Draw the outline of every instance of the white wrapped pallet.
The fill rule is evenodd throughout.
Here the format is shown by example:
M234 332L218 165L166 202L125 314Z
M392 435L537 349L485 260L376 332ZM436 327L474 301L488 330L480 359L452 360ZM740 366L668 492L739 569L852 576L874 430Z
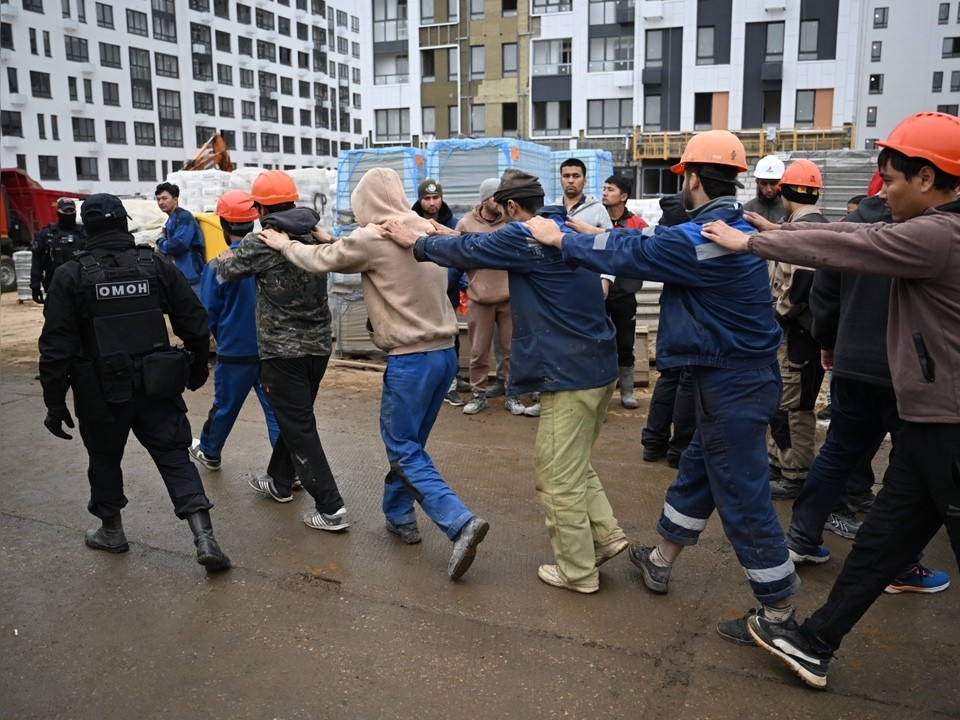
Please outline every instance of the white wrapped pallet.
M418 148L399 147L355 150L346 151L340 155L337 173L336 204L336 222L343 224L349 224L356 221L350 205L350 196L362 176L370 169L378 167L388 167L394 169L399 175L408 199L411 205L416 201L417 187L426 176L425 168L426 164L424 153Z

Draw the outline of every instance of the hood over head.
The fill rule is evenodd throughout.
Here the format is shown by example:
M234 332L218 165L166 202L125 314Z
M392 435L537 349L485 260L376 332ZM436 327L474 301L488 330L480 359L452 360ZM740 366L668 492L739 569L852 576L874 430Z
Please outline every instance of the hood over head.
M394 218L400 219L411 229L425 236L432 228L430 222L416 214L410 207L399 175L392 168L375 168L366 172L360 180L351 195L351 207L360 226L378 225Z

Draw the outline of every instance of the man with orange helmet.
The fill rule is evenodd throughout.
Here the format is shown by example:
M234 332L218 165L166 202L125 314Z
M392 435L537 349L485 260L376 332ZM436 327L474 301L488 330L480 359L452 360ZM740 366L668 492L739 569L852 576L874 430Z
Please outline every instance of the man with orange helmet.
M683 198L690 222L641 230L615 229L599 235L563 234L555 224L528 222L537 240L561 248L564 262L608 274L664 282L657 346L658 364L665 368L688 366L696 399L696 432L680 458L678 475L667 491L656 531L663 537L656 547L631 545L630 560L640 569L646 587L656 593L667 593L672 567L684 547L696 544L713 512L717 512L760 607L755 613L781 623L793 615L790 599L799 584L770 496L767 478L766 428L776 411L781 389L775 357L783 335L773 316L767 262L724 252L704 242L700 231L705 222L721 219L745 231L752 230L735 198L738 174L746 170L744 146L734 134L716 129L692 137L673 171L683 175ZM735 643L751 643L744 617L719 623L718 634Z
M807 685L825 688L828 665L845 637L904 566L910 563L944 525L955 555L960 562L960 490L957 480L960 453L960 282L960 250L960 202L956 196L960 177L960 118L942 113L920 112L902 121L880 145L878 165L884 184L880 193L892 213L893 225L834 223L826 225L786 224L780 230L748 235L718 222L705 227L703 235L727 249L831 270L893 276L887 336L890 369L900 416L905 421L881 488L825 604L799 626L793 621L774 626L761 617L749 618L748 629L758 644L790 667Z
M776 499L789 499L798 495L816 453L816 418L814 409L824 375L820 359L820 346L811 334L813 314L809 307L809 298L814 276L812 268L774 261L771 268L771 282L776 317L785 335L778 357L783 389L778 411L772 422L768 448L771 494ZM786 222L828 222L816 207L823 185L821 173L814 163L806 159L798 159L791 163L783 173L780 184L783 206L787 213ZM758 221L758 227L776 227L771 223Z
M339 532L349 526L346 509L321 443L314 413L314 403L331 354L331 316L327 298L326 274L310 273L286 262L261 241L257 233L250 232L231 250L221 252L217 276L226 281L256 277L256 325L258 352L261 360L260 381L276 417L280 432L265 474L253 474L249 483L256 491L281 503L291 502L293 485L299 480L314 500L315 508L301 518L309 528ZM312 209L295 207L300 195L291 176L280 170L267 170L256 177L251 194L263 228L274 227L307 244L329 241L329 236L317 227L321 217Z
M199 437L193 441L189 451L194 460L209 471L219 471L221 467L221 451L250 391L254 389L263 410L271 446L275 445L279 434L277 422L259 379L260 360L257 349L256 326L256 283L252 277L234 282L222 282L216 274L220 261L215 258L205 266L201 276L200 298L207 312L210 331L217 343L217 363L214 376L214 400ZM244 236L252 232L259 214L249 193L239 190L228 190L218 201L216 210L226 243L234 251Z

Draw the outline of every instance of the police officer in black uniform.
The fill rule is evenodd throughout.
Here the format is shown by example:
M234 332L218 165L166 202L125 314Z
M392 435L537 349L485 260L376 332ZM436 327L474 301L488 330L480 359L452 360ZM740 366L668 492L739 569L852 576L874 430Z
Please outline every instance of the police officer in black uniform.
M92 548L120 554L129 549L121 521L121 510L127 505L120 463L130 430L149 452L165 484L178 518L186 519L194 535L198 561L209 572L229 568L230 562L215 540L208 510L212 507L188 452L192 437L182 395L185 387L196 391L208 378L209 335L206 312L181 272L170 261L145 245L138 247L127 229L128 217L118 197L98 193L85 200L80 211L88 235L87 250L55 271L44 306L44 324L40 339L40 374L47 414L44 425L56 437L72 439L62 426L75 427L65 401L67 388L71 386L80 433L89 456L88 477L91 493L88 510L102 521L102 527L85 533L85 543ZM184 341L186 352L171 348L163 315L168 314L174 333Z
M49 287L55 270L61 265L73 258L75 253L85 248L86 234L83 226L76 223L76 208L74 200L70 198L60 198L57 202L57 211L58 221L41 229L33 243L30 282L32 297L37 304L44 304L44 294Z

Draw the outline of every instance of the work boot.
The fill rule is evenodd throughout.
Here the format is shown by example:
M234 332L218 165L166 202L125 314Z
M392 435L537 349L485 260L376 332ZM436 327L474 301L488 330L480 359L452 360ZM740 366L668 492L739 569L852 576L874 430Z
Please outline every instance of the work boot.
M103 550L113 553L123 553L129 551L129 546L122 525L121 515L119 513L111 518L102 519L102 527L96 530L88 530L85 534L85 544L92 549Z
M634 395L634 381L635 369L632 367L619 367L619 379L621 403L624 408L629 409L637 409L639 405Z
M212 572L228 569L231 564L229 559L219 546L213 534L213 530L209 512L204 510L187 515L186 519L194 536L197 550L197 561L206 568L207 572Z

